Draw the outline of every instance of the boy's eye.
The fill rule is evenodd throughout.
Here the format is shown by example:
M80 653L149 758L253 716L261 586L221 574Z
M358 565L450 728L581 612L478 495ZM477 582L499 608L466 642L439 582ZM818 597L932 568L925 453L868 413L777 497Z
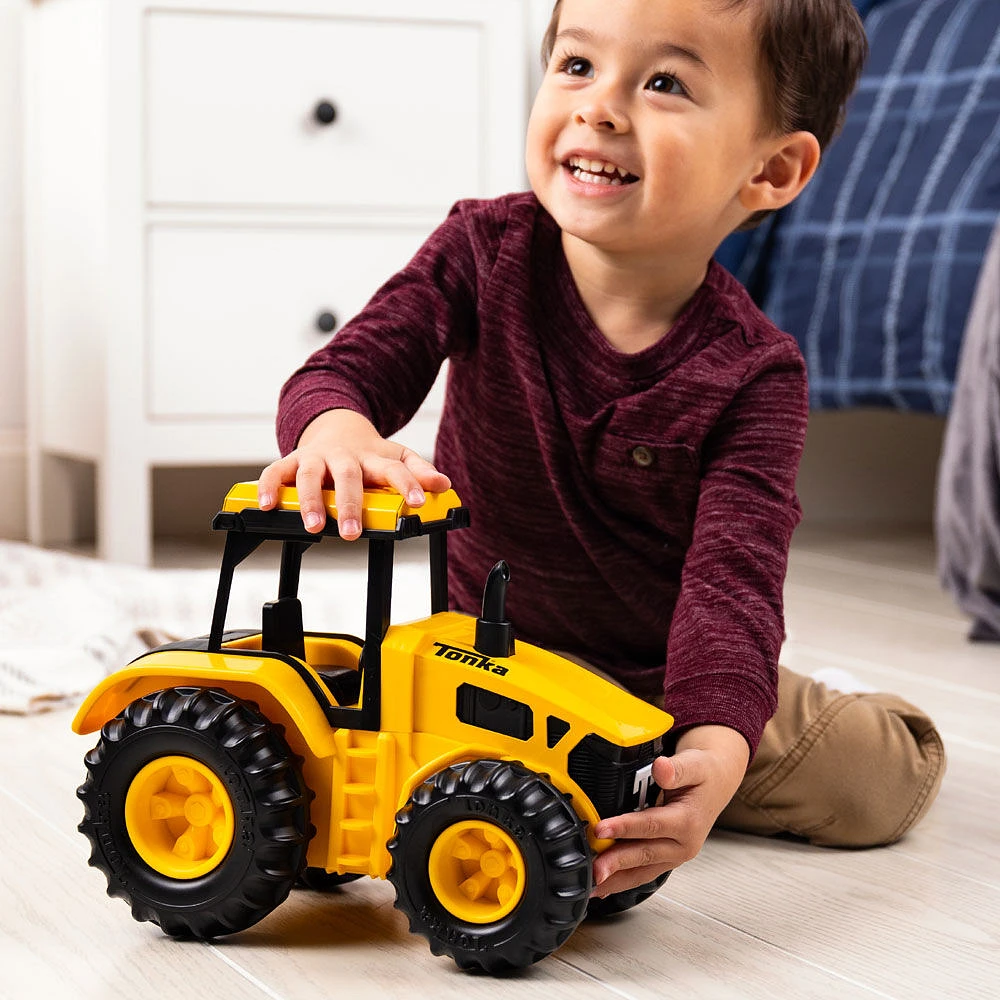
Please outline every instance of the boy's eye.
M650 78L646 86L651 91L658 94L686 96L686 91L683 85L675 76L665 73L659 73Z
M590 61L581 57L571 56L562 61L561 70L568 75L575 76L588 77L593 74L593 68Z

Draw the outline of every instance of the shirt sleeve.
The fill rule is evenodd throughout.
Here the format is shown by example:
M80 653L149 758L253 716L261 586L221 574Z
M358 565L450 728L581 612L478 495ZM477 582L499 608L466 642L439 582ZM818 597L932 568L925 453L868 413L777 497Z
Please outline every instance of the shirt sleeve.
M280 394L277 416L277 438L282 456L294 449L305 427L325 410L349 408L367 417L384 437L392 436L412 418L432 386L445 357L466 348L475 332L476 258L460 202L404 269L387 281L358 315L342 327L326 345L316 351L286 382Z
M754 755L765 725L776 709L778 656L784 636L783 589L791 536L802 515L794 486L806 434L808 395L804 363L796 347L783 343L758 352L767 356L753 361L742 386L706 440L703 455L703 471L691 545L685 559L680 593L669 632L665 681L665 702L676 721L676 733L701 724L726 725L742 733Z

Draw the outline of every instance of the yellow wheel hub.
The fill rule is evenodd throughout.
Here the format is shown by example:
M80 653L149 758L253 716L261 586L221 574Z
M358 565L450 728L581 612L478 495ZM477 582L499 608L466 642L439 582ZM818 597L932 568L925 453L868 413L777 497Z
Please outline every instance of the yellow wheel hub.
M457 918L471 923L484 924L496 921L513 911L523 897L526 875L524 858L516 843L506 832L490 822L479 820L457 822L444 830L433 844L428 863L431 886L440 903Z
M214 771L195 759L181 756L165 756L149 763L135 776L126 795L125 820L129 836L140 857L154 870L171 878L192 879L212 871L226 856L234 838L235 822L232 802L220 779Z

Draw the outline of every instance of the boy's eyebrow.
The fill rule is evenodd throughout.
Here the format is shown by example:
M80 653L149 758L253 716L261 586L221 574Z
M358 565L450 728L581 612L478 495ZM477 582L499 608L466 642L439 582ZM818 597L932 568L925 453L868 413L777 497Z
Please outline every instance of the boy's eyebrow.
M659 55L682 58L700 67L712 75L712 69L700 54L694 50L671 42L652 42L647 46L650 50ZM571 26L559 31L554 41L568 38L584 43L595 43L598 39L594 33L584 28Z

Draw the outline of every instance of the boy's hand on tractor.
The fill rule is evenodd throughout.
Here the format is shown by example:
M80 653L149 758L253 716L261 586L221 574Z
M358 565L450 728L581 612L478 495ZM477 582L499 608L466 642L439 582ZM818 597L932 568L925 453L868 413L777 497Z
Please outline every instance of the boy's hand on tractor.
M409 505L416 507L425 503L424 491L440 492L450 488L450 480L429 462L401 444L384 439L366 418L351 410L337 409L324 412L305 428L294 452L264 468L259 477L258 498L261 509L272 509L276 504L278 487L284 484L297 486L303 521L308 531L316 533L323 529L327 517L321 490L331 487L336 490L339 535L346 540L356 539L361 533L362 494L365 486L389 486L405 497Z
M653 763L653 778L662 790L658 804L648 809L602 820L594 830L598 837L615 839L617 843L599 855L594 864L594 896L602 897L646 884L665 872L693 859L699 852L716 820L739 786L749 761L749 748L743 736L734 730L721 726L699 726L682 734L673 757L660 757Z

